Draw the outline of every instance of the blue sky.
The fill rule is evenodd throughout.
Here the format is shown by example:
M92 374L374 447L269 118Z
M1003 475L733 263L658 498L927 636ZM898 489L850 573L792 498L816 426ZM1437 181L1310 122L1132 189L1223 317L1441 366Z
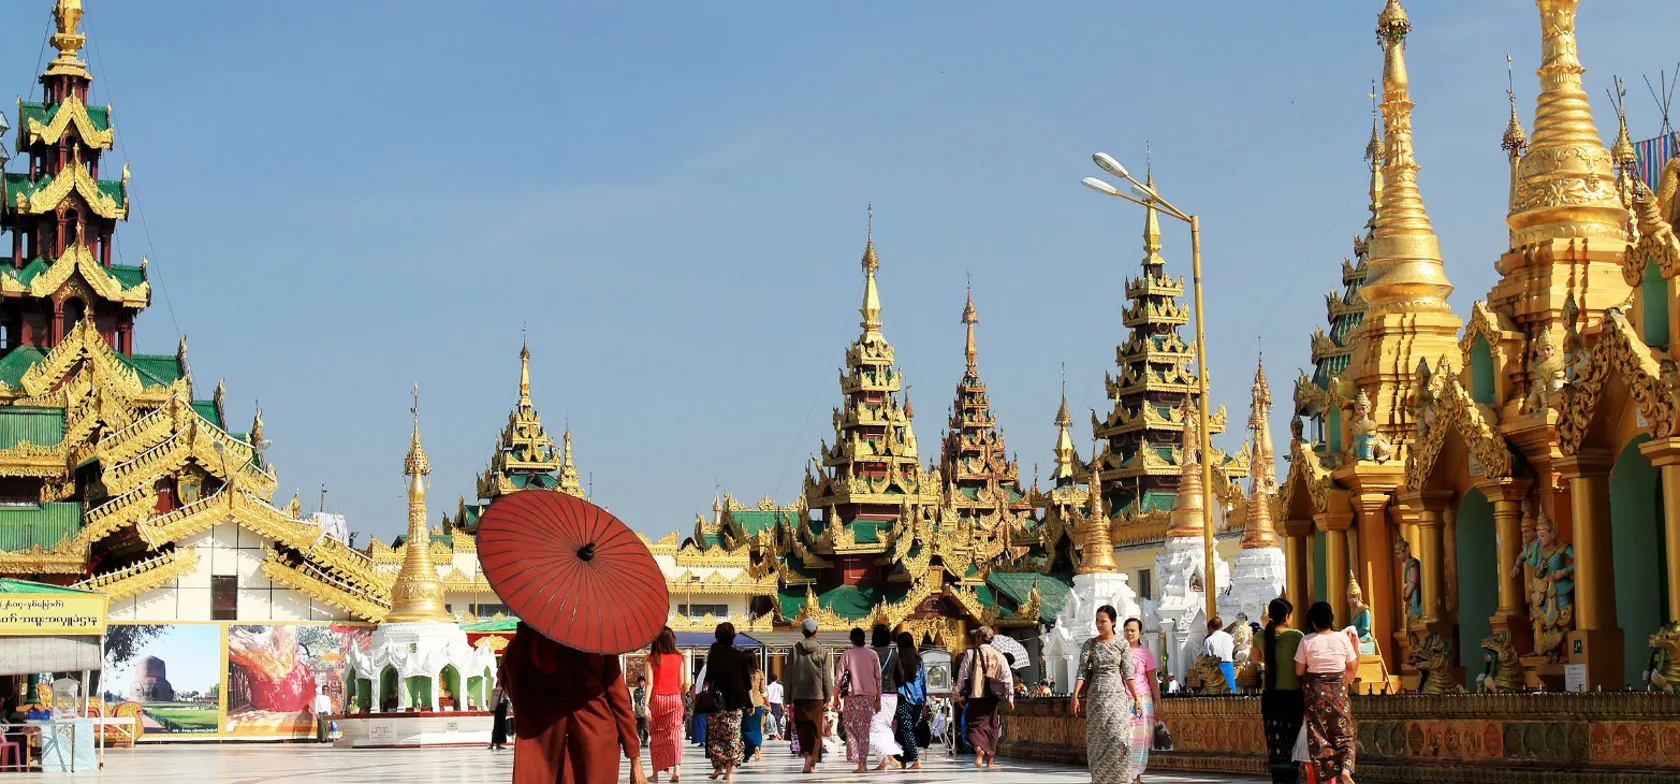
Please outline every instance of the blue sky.
M924 457L932 457L962 367L963 276L972 272L982 364L998 417L1027 474L1048 463L1062 362L1082 448L1119 341L1123 280L1137 271L1142 214L1078 186L1100 148L1139 168L1148 139L1161 192L1203 218L1212 389L1240 430L1260 339L1279 403L1308 357L1307 339L1364 216L1370 80L1379 75L1375 0L1276 3L954 2L814 4L761 2L239 3L86 1L95 100L111 104L137 210L118 235L124 262L150 256L155 303L140 322L138 350L170 353L184 331L202 397L225 376L233 429L243 430L259 398L285 498L300 487L309 510L323 482L352 527L388 539L402 529L410 384L419 381L434 514L472 491L515 396L521 324L529 324L535 402L556 435L568 420L597 501L650 535L690 526L719 484L743 499L793 500L802 462L828 437L843 349L857 333L866 204L873 201L885 327L912 388ZM1514 55L1520 114L1531 125L1539 50L1537 10L1526 0L1412 0L1409 58L1422 193L1439 233L1460 313L1489 289L1505 238L1505 54ZM1635 136L1655 134L1657 114L1639 76L1673 68L1680 3L1585 3L1579 39L1600 132L1609 140L1616 129L1605 91L1613 74L1626 76ZM9 4L0 75L26 97L35 86L50 1ZM1188 275L1188 233L1164 224L1170 269Z

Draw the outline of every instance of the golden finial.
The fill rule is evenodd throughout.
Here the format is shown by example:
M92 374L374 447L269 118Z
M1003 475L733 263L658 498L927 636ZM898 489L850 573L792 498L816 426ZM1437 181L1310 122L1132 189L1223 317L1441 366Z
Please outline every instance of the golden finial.
M862 259L862 266L866 276L864 298L860 310L863 320L860 324L867 334L877 333L881 325L880 317L881 309L874 274L880 265L872 241L872 203L867 208L868 227L866 237L866 247Z
M1382 105L1384 150L1380 215L1370 245L1370 274L1360 293L1378 315L1387 308L1403 308L1408 312L1449 310L1445 300L1453 289L1446 276L1438 244L1419 191L1412 139L1412 106L1404 54L1405 41L1412 27L1399 0L1389 0L1379 17L1376 32L1385 52Z
M1508 86L1507 93L1510 110L1510 118L1502 140L1501 146L1514 161L1521 157L1527 142L1526 134L1521 124L1517 110L1514 91L1514 84L1513 61L1511 55L1507 53Z
M1069 429L1072 423L1065 391L1065 362L1062 368L1062 390L1060 407L1054 422L1059 429L1053 453L1056 467L1052 479L1057 480L1074 478L1076 465L1078 460Z
M1159 255L1162 248L1162 236L1160 228L1157 209L1153 197L1146 200L1146 218L1143 237L1146 254L1142 261L1147 274L1153 275L1153 268L1165 265L1164 259ZM1154 188L1152 173L1152 163L1148 163L1146 171L1146 186L1152 193Z
M965 355L967 363L967 373L971 376L976 375L977 347L975 336L974 326L978 321L977 313L972 298L972 287L970 274L966 303L962 314L961 321L966 327L966 340Z
M1577 241L1586 238L1600 238L1618 242L1625 241L1627 213L1614 186L1611 153L1603 148L1582 83L1585 68L1580 63L1576 35L1576 15L1580 0L1537 0L1542 32L1540 86L1533 133L1521 166L1521 193L1507 220L1519 243L1530 244L1553 238Z
M1085 524L1086 528L1078 573L1088 573L1113 572L1118 570L1113 554L1113 548L1109 530L1109 519L1103 508L1101 475L1102 457L1098 450L1097 442L1094 441L1089 492L1091 510Z
M430 471L429 461L421 444L421 440L418 413L418 403L419 397L418 386L416 382L412 388L413 404L410 410L413 420L413 428L410 448L405 458L403 472L405 476L419 477L429 475ZM420 487L423 498L423 486L416 482Z
M86 37L78 30L84 11L80 0L57 0L52 13L56 24L56 31L50 38L51 43L59 52L59 56L50 63L44 75L51 76L69 75L92 79L86 70L86 64L77 57L78 51L85 45Z
M1613 77L1614 87L1611 97L1618 119L1618 135L1611 149L1612 159L1618 166L1629 167L1637 164L1638 156L1630 137L1625 117L1625 97L1626 91L1620 76Z
M522 348L520 353L521 367L519 386L519 405L523 407L532 406L529 392L530 388L529 365L530 353L528 349L528 340L525 335L522 326Z

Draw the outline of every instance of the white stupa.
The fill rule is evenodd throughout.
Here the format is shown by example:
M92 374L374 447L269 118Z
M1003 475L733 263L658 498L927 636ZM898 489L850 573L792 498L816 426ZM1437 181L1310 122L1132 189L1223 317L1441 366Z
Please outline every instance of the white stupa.
M356 712L481 712L489 709L496 668L494 653L487 648L474 648L445 606L443 587L431 556L425 497L425 477L431 472L419 435L417 391L412 442L404 464L404 474L409 477L407 534L404 561L391 590L392 610L374 631L368 650L352 650L345 660L347 683L352 684L349 714L340 721L344 733L338 744L342 746L391 745L424 745L488 741L489 717L468 727L457 720L440 723L419 716L393 731L391 718L378 728L363 727L353 719ZM393 733L387 738L377 736L386 730Z
M1231 618L1241 613L1254 620L1260 619L1266 604L1283 593L1285 586L1285 556L1278 543L1274 528L1272 503L1276 496L1276 467L1269 427L1270 391L1261 366L1257 366L1253 389L1252 411L1249 427L1252 434L1253 452L1250 469L1250 497L1241 548L1231 575L1231 591L1220 597L1219 606L1221 614Z
M1155 613L1164 641L1165 667L1182 682L1190 665L1199 653L1206 634L1206 612L1205 591L1229 583L1229 565L1215 553L1212 586L1205 572L1204 505L1197 414L1186 406L1182 468L1164 549L1156 558L1156 571L1163 589Z

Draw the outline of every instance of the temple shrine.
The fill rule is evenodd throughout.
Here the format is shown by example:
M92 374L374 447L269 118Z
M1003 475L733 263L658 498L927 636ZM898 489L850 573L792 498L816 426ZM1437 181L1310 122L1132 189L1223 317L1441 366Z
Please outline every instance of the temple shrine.
M1674 283L1680 251L1672 230L1675 206L1639 181L1624 119L1609 150L1601 142L1584 90L1575 27L1578 0L1540 0L1540 84L1531 138L1521 125L1515 99L1499 145L1509 166L1508 249L1494 262L1501 278L1463 323L1444 303L1451 286L1418 188L1404 47L1412 25L1398 0L1390 0L1378 19L1384 54L1380 133L1372 139L1371 222L1355 246L1358 264L1343 263L1344 293L1330 302L1331 330L1313 335L1314 376L1296 383L1296 414L1312 419L1314 433L1295 426L1291 465L1280 504L1289 555L1288 595L1330 601L1343 624L1369 618L1371 643L1398 685L1436 693L1475 688L1485 680L1512 688L1563 689L1567 680L1606 690L1642 685L1651 649L1680 614L1680 505L1665 502L1659 489L1680 478L1680 448L1669 443L1680 430L1671 396Z
M265 459L260 410L245 433L230 432L220 382L209 399L198 398L183 335L174 354L137 354L132 324L151 299L146 262L126 267L114 257L114 232L128 216L128 166L113 167L104 159L115 143L111 108L88 103L93 76L78 53L87 41L79 29L83 11L80 0L59 0L53 5L55 55L39 78L41 100L20 101L15 148L28 166L0 178L0 228L11 234L11 261L0 274L0 499L0 574L99 590L109 596L112 620L373 620L389 610L388 588L367 557L300 516L296 496L282 508L270 504L278 482L273 465Z

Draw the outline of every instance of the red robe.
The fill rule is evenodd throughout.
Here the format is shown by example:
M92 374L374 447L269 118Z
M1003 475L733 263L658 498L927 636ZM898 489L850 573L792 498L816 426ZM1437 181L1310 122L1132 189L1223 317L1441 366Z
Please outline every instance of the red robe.
M502 681L513 704L516 730L513 784L612 784L619 780L620 758L637 759L639 752L637 728L628 692L617 657L585 653L560 645L522 623L502 657Z

